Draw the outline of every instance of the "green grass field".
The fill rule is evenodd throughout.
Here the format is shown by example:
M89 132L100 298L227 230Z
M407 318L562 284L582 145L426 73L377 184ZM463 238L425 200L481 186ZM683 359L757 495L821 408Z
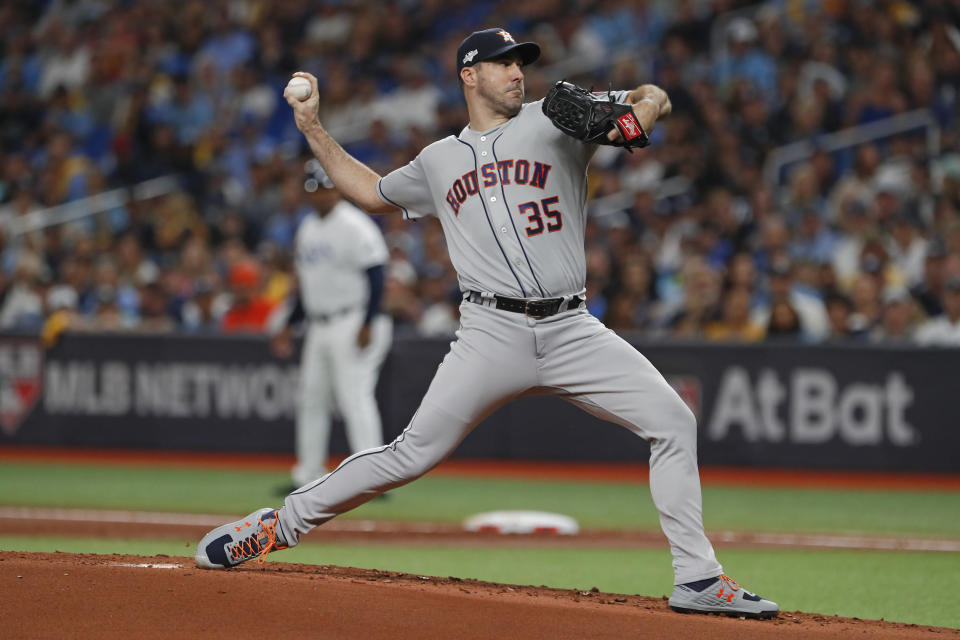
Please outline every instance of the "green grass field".
M257 507L281 504L274 490L289 481L284 472L146 468L142 467L4 463L0 467L0 504L21 506L80 507L203 513L245 514ZM943 537L960 537L960 492L772 489L704 487L704 516L707 529L755 532L814 532ZM371 502L343 517L354 518L441 522L459 522L473 513L501 509L534 509L564 513L577 519L582 527L614 529L659 529L659 523L646 484L583 483L530 480L479 479L430 475L392 492L392 500Z
M960 626L960 554L874 551L726 550L718 544L718 553L727 570L747 587L780 602L781 609L955 627ZM665 545L662 550L440 548L320 545L304 545L270 557L277 561L343 565L522 584L532 584L659 596L668 593L671 584L670 557ZM280 503L273 490L285 482L285 473L45 464L0 465L0 505L108 508L162 511L243 514L256 507ZM960 492L874 491L706 487L703 494L707 529L752 532L808 532L960 538ZM476 479L438 475L427 477L393 492L392 500L371 502L345 517L454 522L479 511L518 508L555 511L575 517L583 527L656 530L658 524L646 485ZM70 539L0 535L0 550L192 555L195 541Z

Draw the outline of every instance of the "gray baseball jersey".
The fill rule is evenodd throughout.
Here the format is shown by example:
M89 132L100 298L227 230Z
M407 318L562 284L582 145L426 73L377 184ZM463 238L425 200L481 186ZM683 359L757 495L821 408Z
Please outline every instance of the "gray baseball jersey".
M584 231L586 222L587 166L596 146L586 145L560 132L541 112L542 101L525 104L519 114L502 125L481 133L466 127L458 137L449 136L426 147L412 162L380 179L377 187L382 200L400 207L407 218L437 215L443 227L450 255L463 291L489 292L519 298L547 298L582 293L585 285ZM627 92L619 92L615 99L624 100Z
M650 490L672 552L676 584L715 577L723 571L703 530L700 487L696 459L697 428L694 415L650 361L570 299L585 289L586 167L595 148L563 135L542 113L540 102L533 102L501 126L480 133L467 128L425 148L414 161L377 181L380 198L402 209L408 219L433 214L440 219L462 291L529 299L563 298L550 315L528 314L529 304L495 300L492 296L467 296L461 304L461 321L457 336L409 425L392 443L355 454L330 473L290 494L277 514L278 541L291 547L304 533L390 489L414 480L438 464L488 415L516 396L552 393L594 415L624 427L650 442Z

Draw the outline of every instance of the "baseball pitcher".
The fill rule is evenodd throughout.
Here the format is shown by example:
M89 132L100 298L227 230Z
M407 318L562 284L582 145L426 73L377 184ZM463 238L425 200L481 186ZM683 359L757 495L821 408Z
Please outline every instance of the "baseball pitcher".
M416 414L393 443L349 457L337 469L288 495L281 509L262 508L244 519L212 530L200 543L195 557L200 567L225 568L297 543L304 533L390 489L415 480L446 458L470 431L501 405L521 395L553 394L650 441L650 490L673 555L675 586L669 605L680 612L715 612L754 617L775 617L779 606L743 589L725 574L703 529L696 449L696 417L648 360L585 310L585 225L588 163L600 143L642 148L655 122L672 110L667 94L655 85L643 85L633 90L594 94L560 82L544 100L524 104L524 67L540 57L536 43L518 43L502 28L474 32L460 44L456 62L471 121L460 133L429 145L409 164L381 177L345 152L317 120L317 79L303 72L294 75L309 79L313 91L305 102L287 94L297 125L334 183L353 201L370 212L401 211L406 218L439 217L463 295L460 327Z

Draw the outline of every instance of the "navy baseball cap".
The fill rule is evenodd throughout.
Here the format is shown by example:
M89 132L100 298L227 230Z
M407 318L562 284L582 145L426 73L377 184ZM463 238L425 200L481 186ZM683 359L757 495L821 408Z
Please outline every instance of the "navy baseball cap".
M465 67L473 66L477 62L493 59L507 52L516 50L520 56L523 65L531 64L540 57L540 46L532 42L517 43L511 34L502 28L496 27L488 29L474 32L464 39L458 48L457 55L457 74Z

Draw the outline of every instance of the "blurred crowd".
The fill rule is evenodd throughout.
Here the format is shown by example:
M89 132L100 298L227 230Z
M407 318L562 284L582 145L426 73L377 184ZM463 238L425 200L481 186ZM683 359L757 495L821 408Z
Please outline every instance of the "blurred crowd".
M461 39L474 29L495 25L542 45L542 60L525 70L528 99L538 99L560 77L596 87L657 83L671 95L674 114L655 128L652 147L632 154L603 146L590 169L591 211L586 231L588 309L615 330L668 338L720 341L901 342L960 345L960 96L960 3L948 0L776 0L756 5L728 0L530 0L520 3L485 0L283 0L11 0L0 5L0 330L40 331L50 343L63 331L262 331L295 285L290 251L297 224L310 209L302 187L306 149L280 93L293 70L311 71L320 81L322 122L349 152L382 174L402 165L438 137L459 133L468 119L455 74L454 52ZM457 326L458 287L436 219L405 223L399 215L378 217L391 251L385 304L401 335L449 336ZM53 225L24 223L64 212L67 203L172 174L180 187L152 198L123 198L92 215ZM830 134L922 109L931 117L923 128L827 145ZM764 172L774 150L793 143L813 143L790 163Z

